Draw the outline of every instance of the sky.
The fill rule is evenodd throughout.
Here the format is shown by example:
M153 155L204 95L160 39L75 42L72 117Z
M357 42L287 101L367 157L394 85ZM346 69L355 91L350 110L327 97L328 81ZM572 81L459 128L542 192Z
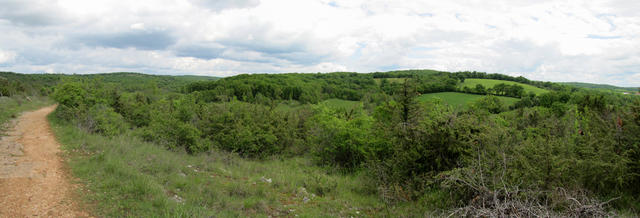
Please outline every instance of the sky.
M71 73L138 72L150 74L230 76L244 73L329 72L339 71L368 72L410 69L431 69L447 71L477 71L520 76L543 81L572 81L640 87L640 1L627 0L593 1L501 0L488 1L474 0L446 1L406 0L185 0L140 0L132 1L98 0L0 0L0 70L24 73Z

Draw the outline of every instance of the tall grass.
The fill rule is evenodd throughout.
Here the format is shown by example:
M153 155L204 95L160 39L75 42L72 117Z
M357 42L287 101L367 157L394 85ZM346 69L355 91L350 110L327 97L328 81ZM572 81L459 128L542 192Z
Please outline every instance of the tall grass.
M381 201L375 188L367 184L368 178L361 173L346 175L335 172L331 169L318 167L307 157L285 158L274 158L262 161L243 159L234 154L216 151L198 155L190 155L180 151L170 151L156 145L144 142L129 134L111 137L89 134L83 130L59 120L53 115L49 115L53 130L61 143L71 172L83 188L79 193L96 216L173 217L265 217L272 216L333 217L396 216L395 213L408 214L419 214L428 211L417 203L408 203L389 207Z

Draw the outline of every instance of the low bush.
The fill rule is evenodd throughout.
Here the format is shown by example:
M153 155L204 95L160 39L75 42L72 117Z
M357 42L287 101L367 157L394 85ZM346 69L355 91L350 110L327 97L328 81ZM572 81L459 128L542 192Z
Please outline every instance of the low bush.
M373 118L365 114L362 108L353 109L355 112L343 117L336 116L336 112L323 105L315 107L315 115L309 123L311 125L309 135L309 143L311 143L313 148L312 152L317 161L321 164L337 166L347 170L353 170L366 160L372 151L371 149L373 136L371 130L373 122Z
M85 125L87 129L91 132L99 133L99 134L107 136L113 136L121 134L128 130L128 125L120 114L116 113L113 108L107 106L102 104L97 104L90 108L88 115L85 120Z

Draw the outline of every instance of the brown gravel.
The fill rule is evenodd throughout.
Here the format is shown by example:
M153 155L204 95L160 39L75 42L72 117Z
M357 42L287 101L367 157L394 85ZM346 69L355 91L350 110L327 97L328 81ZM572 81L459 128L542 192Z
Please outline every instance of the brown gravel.
M71 198L71 193L74 187L69 181L69 175L64 169L64 164L59 154L60 150L60 145L56 140L45 117L55 109L55 105L24 113L14 121L15 127L8 132L8 136L4 136L0 141L0 217L87 217L87 214L78 210L78 206Z

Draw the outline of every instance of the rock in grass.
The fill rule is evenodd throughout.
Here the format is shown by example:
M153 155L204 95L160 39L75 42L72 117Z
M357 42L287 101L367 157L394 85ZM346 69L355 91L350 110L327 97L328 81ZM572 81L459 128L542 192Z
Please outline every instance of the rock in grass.
M264 176L260 178L261 181L267 183L272 183L272 179L270 178L265 178Z
M185 200L176 194L175 194L171 197L171 201L172 200L178 203L183 203L184 201Z

